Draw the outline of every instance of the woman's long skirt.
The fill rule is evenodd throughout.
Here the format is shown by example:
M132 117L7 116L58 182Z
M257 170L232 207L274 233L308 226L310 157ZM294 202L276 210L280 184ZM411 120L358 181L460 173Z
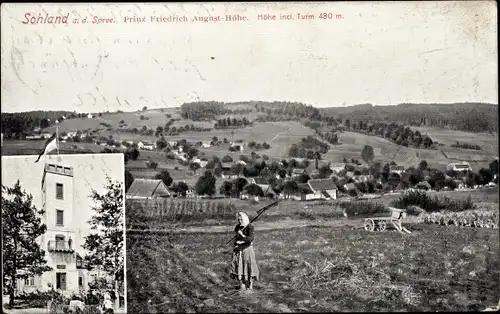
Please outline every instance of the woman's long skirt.
M233 252L233 256L231 266L231 277L240 280L248 280L251 278L255 280L259 280L259 271L256 260L254 251L252 246L250 246L241 251Z

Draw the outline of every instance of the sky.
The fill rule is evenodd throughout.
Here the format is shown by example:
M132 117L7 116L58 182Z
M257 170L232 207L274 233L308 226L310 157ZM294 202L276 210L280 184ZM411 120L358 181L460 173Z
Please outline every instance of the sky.
M339 106L366 103L377 105L395 105L401 103L498 102L497 10L495 2L445 2L430 1L422 2L231 3L105 4L2 4L1 17L2 112L41 110L65 110L81 112L116 111L134 111L146 106L150 108L177 107L186 102L211 100L228 102L253 100L272 101L296 101L319 107ZM70 15L70 24L24 24L27 14ZM244 16L246 21L195 22L194 17L223 16L227 14ZM187 16L188 23L164 23L150 22L152 17ZM114 19L114 23L91 24L95 17ZM258 20L258 14L277 15L277 20ZM320 14L341 14L342 18L320 19ZM144 17L146 22L130 23L124 19ZM296 18L299 13L303 15L314 15L314 20ZM280 15L293 15L294 20L280 20ZM76 18L81 20L78 24L71 23ZM81 23L86 16L88 24Z
M37 164L35 162L38 156L2 156L2 168L1 181L3 186L12 187L19 180L22 187L25 191L33 196L33 205L38 209L42 209L42 199L41 182L44 170L45 163L55 163L61 165L73 167L74 189L74 203L82 223L78 226L82 237L90 232L90 226L85 222L90 219L93 213L91 208L96 205L90 197L93 189L101 193L105 193L106 175L108 175L113 181L117 180L124 185L124 166L122 154L105 154L61 155L53 154L51 155L43 156ZM81 248L77 249L82 252Z

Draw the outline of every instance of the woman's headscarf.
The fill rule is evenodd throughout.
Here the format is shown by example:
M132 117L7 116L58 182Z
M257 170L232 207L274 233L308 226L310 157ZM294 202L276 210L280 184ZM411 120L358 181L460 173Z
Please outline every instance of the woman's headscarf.
M241 216L242 217L242 221L241 225L244 227L245 227L250 223L247 214L243 212L239 212L237 216L237 218Z

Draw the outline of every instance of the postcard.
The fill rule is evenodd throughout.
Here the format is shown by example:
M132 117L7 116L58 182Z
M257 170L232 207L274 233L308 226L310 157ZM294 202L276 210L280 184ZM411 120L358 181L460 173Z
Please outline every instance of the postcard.
M1 96L2 184L15 194L17 179L27 194L17 206L28 213L28 194L37 212L47 207L46 231L31 261L37 265L43 255L53 270L33 276L9 268L4 281L4 310L15 313L28 306L51 307L56 314L77 303L82 309L137 313L203 312L278 312L469 311L499 310L498 201L498 84L497 5L491 1L361 1L353 2L99 3L1 4ZM93 288L84 274L81 290L75 262L63 269L50 258L59 244L69 256L80 256L83 263L97 263L82 245L89 231L51 231L51 225L72 216L78 228L89 228L91 188L105 193L105 174L123 184L126 253L122 279ZM59 182L67 193L67 179L82 186L70 194L78 212L71 216L57 198ZM47 170L56 185L48 190L56 201L43 205L41 179ZM103 247L116 239L109 233L101 238ZM54 302L52 289L68 299ZM72 291L82 291L85 298L72 300Z

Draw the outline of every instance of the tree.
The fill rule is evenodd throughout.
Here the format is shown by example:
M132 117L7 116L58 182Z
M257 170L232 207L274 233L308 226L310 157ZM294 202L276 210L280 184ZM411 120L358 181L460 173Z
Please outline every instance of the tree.
M158 167L158 163L153 161L149 161L147 164L147 167L152 169L156 169Z
M168 146L168 142L166 140L162 135L157 141L156 144L157 148L161 150Z
M105 188L107 191L102 194L93 189L91 197L97 205L93 208L94 214L88 222L91 227L91 231L89 235L85 237L85 241L82 247L87 251L85 259L90 268L98 268L102 269L114 277L115 297L115 306L119 308L119 295L124 294L119 292L119 287L123 286L124 272L124 240L123 233L124 229L123 202L123 195L121 183L117 181L112 182L111 178L107 177Z
M205 171L204 175L199 178L196 184L195 188L198 195L207 195L211 196L215 195L216 191L216 179L210 171Z
M289 196L299 190L298 186L296 182L291 180L287 180L283 185L283 192L286 196L291 197Z
M138 156L139 158L140 153L137 148L131 148L133 149L128 149L125 154L127 154L131 160L137 160Z
M233 158L231 156L227 155L226 155L222 157L221 161L224 162L233 162Z
M3 260L3 285L8 291L10 297L9 304L12 307L14 303L15 292L17 279L21 279L36 275L40 275L45 271L52 270L46 265L45 252L35 240L46 232L46 225L42 223L43 210L37 210L32 203L33 198L31 194L27 194L22 188L19 179L12 188L6 187L2 185L2 195L1 199L2 209L2 238L3 246L2 250Z
M186 196L186 191L187 191L189 187L188 186L185 182L179 181L178 182L174 182L170 188L173 192L177 193L184 197Z
M173 181L173 180L170 175L170 173L166 170L162 170L161 172L155 175L155 179L159 179L162 180L167 187L171 185Z
M373 161L375 155L374 154L373 146L365 145L362 151L361 156L364 161L369 164Z
M428 168L428 164L426 160L422 160L419 164L419 169L422 170L427 170Z
M256 184L250 184L245 187L244 186L244 190L246 190L248 194L255 196L259 196L260 197L264 196L264 194L262 188Z
M147 110L147 106L144 106L142 109L142 111L146 111Z
M489 168L491 172L493 175L497 175L498 173L498 167L499 163L498 159L497 159L493 161L489 164Z
M196 171L201 168L200 164L195 162L191 162L189 165L189 167L196 175Z
M233 187L233 183L229 181L224 181L221 187L220 188L219 193L225 195L223 196L230 197L231 195L231 194Z
M125 171L125 191L127 191L129 187L130 187L134 180L134 178L130 171L126 170Z

